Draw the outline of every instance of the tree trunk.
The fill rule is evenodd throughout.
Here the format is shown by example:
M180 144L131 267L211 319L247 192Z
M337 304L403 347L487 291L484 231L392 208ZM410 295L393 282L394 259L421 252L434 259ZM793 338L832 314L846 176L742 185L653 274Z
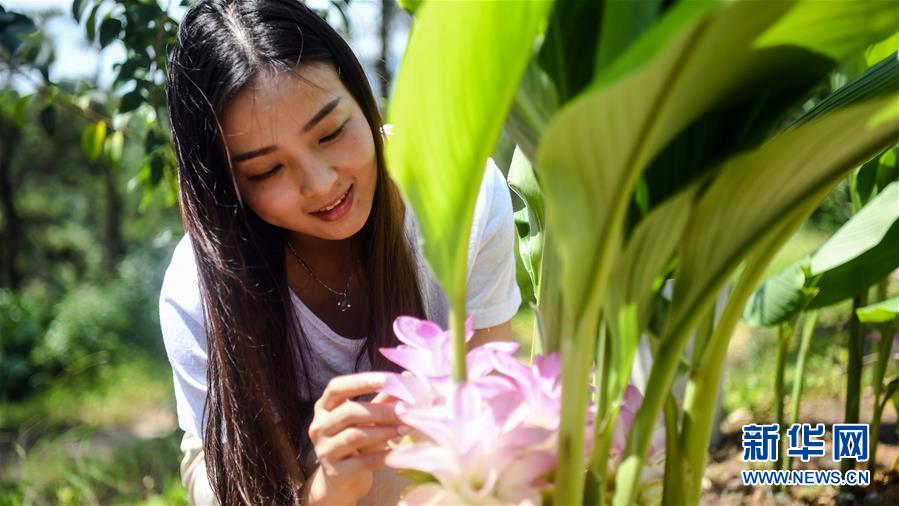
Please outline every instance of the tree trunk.
M104 237L104 265L108 273L113 273L120 259L125 254L125 249L121 229L121 217L122 203L116 185L116 179L113 169L107 168L103 171L105 180L104 182L106 203L105 210Z
M21 283L21 276L18 270L16 262L21 242L21 226L13 198L12 177L12 161L15 149L20 138L20 133L17 127L5 121L0 120L0 166L0 215L2 215L2 226L0 250L0 286L6 286L15 290L19 288Z
M376 65L376 69L380 82L380 94L382 99L386 99L389 93L392 77L388 68L387 61L389 54L389 40L391 32L390 27L394 16L395 4L395 0L382 0L381 5L380 39L381 43L381 55Z

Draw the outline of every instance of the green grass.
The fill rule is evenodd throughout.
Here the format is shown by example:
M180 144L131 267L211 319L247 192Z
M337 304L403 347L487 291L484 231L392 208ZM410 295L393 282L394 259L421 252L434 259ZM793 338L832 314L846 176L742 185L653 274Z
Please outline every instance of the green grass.
M736 350L728 355L728 362L723 389L723 408L725 412L749 408L755 419L772 421L774 401L775 354L777 339L776 330L772 328L756 328L749 330L744 343L736 343ZM805 368L803 397L829 397L845 389L845 365L849 359L845 344L845 332L837 326L820 321L838 319L838 309L826 310L828 318L821 318L813 336ZM786 406L789 406L789 393L794 379L798 338L792 344L785 371L785 382L787 386Z
M769 420L773 416L775 363L777 337L775 328L753 328L743 327L735 336L728 352L728 363L724 385L724 409L726 413L741 408L749 408L757 420ZM848 358L846 330L851 312L851 301L847 300L820 310L806 365L803 398L835 398L845 392ZM775 274L811 252L825 241L829 234L809 226L803 226L782 249L769 267L766 276ZM787 389L786 407L790 405L789 395L794 377L798 344L798 336L791 345L784 377ZM870 367L864 367L863 387L868 390ZM889 293L895 293L898 287L892 286Z
M4 406L0 410L0 426L12 445L1 458L7 463L0 473L0 506L24 504L187 504L186 492L180 482L179 469L181 432L175 427L171 370L166 362L136 355L130 362L103 366L91 380L64 375L54 379L45 391L22 402Z
M53 379L45 391L22 402L7 404L0 412L0 428L20 427L36 425L48 429L85 425L95 427L131 424L135 419L135 415L152 410L164 409L173 403L173 392L171 370L166 362L138 357L130 361L113 365L100 365L95 378L85 381L78 377L63 375Z
M27 504L187 504L186 492L181 484L178 472L180 433L174 432L165 437L141 440L132 439L125 442L115 441L101 431L79 428L53 436L42 438L28 450L20 450L20 464L6 471L0 478L0 505Z

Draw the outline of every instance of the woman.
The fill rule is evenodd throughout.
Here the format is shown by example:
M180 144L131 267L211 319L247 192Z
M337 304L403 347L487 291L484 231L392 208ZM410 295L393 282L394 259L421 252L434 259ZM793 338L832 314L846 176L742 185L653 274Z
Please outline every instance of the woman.
M405 313L447 324L447 301L422 259L414 219L405 208L384 167L381 118L361 66L341 36L296 0L203 0L190 9L183 20L169 61L168 106L179 170L181 212L187 234L175 250L160 296L161 327L174 374L179 425L184 431L182 475L194 502L212 501L211 490L221 503L269 503L342 504L395 502L403 482L384 466L385 442L403 432L390 405L379 398L368 401L385 380L381 371L394 370L378 353L378 348L397 344L391 329L394 318ZM467 308L476 330L472 344L511 337L509 322L521 301L514 278L513 231L509 193L495 165L489 163L477 204L469 250L469 288ZM427 128L425 110L420 127Z

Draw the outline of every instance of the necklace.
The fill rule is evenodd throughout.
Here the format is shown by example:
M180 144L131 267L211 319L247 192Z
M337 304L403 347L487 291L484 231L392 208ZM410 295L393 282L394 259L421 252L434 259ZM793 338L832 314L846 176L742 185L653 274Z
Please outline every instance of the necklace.
M286 242L291 253L306 270L312 279L322 286L334 295L341 297L340 301L337 304L340 311L345 312L352 307L348 299L348 290L353 275L352 271L349 275L344 290L340 291L333 289L316 276L309 266L299 255L294 249L289 241Z

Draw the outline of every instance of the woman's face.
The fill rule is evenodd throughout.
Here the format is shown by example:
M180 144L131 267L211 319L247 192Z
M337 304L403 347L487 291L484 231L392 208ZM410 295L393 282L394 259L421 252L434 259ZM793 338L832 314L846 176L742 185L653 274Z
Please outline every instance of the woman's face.
M370 127L362 111L329 64L310 63L302 66L297 75L286 73L258 79L235 95L226 106L221 117L226 153L231 158L234 175L242 199L261 218L271 224L303 236L331 240L346 239L359 231L367 220L371 210L377 178L377 166L375 148Z

